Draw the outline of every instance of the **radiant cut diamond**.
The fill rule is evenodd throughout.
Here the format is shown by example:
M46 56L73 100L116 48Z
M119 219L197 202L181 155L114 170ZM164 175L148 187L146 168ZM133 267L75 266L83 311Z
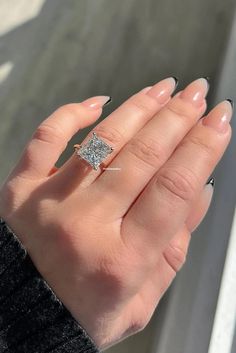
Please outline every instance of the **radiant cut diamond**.
M93 168L93 169L97 170L99 166L102 162L108 155L108 154L112 153L113 149L112 147L111 147L101 139L97 136L95 132L93 132L93 136L87 143L83 145L76 151L77 155L78 155L88 162Z

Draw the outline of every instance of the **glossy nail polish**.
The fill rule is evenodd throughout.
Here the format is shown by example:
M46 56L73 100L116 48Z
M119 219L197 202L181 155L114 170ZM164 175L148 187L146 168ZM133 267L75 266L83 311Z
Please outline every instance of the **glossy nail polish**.
M92 97L80 103L90 109L95 109L93 110L99 109L111 102L111 97L109 96L95 96L97 97Z
M205 201L209 206L214 192L215 179L214 178L210 178L205 185L204 188L203 196Z
M160 104L164 104L170 99L171 95L174 91L176 89L176 85L177 83L176 78L172 77L170 77L159 82L153 86L146 92L146 94L156 99Z
M215 179L214 178L210 178L206 184L206 185L210 185L214 188L215 183Z
M112 97L110 96L108 100L103 106L103 107L109 105L112 101Z
M173 76L174 81L175 79L176 85L175 87L176 89L179 83L179 79L175 76Z
M210 86L210 77L208 76L204 76L206 77L202 77L207 81L209 88Z
M231 105L233 110L234 110L234 101L233 100L228 98L229 99L225 99L229 102L230 102Z
M187 221L187 225L188 227L191 231L192 232L198 228L198 227L204 218L210 206L214 192L214 178L210 178L204 186L199 196L198 202L196 202L195 206L191 213L190 217Z
M203 104L209 89L209 83L207 79L205 78L201 78L194 81L190 84L181 92L180 97L193 104L194 106L199 107Z
M231 100L225 100L219 104L202 120L202 124L210 127L216 130L217 132L222 133L226 133L228 130L229 124L231 120L233 111L233 106L231 102Z

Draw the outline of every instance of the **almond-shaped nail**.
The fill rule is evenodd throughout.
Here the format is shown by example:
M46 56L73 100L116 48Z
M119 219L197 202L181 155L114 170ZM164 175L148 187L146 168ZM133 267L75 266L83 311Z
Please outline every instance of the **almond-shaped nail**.
M106 105L110 102L111 102L111 97L109 96L95 96L97 97L92 97L80 103L90 109L96 110L97 109L101 108Z
M211 178L204 186L201 192L200 192L198 200L197 199L195 205L187 221L187 226L190 230L192 232L198 228L198 227L204 218L210 206L212 199L214 191L214 178Z
M193 104L194 106L199 107L203 104L204 100L205 99L209 89L209 83L207 79L205 78L201 78L194 81L185 88L181 93L180 97Z
M230 100L225 100L217 105L204 119L203 117L202 124L208 126L209 126L217 131L217 132L222 133L226 133L228 130L230 121L231 121L233 110L232 104Z
M215 178L211 178L207 181L206 186L208 186L209 185L214 188L215 184Z
M203 194L202 196L205 201L204 201L207 206L207 208L209 207L211 202L214 191L215 180L214 178L210 178L206 184L205 185L203 190Z
M170 98L172 94L176 88L177 84L177 79L174 77L170 77L159 82L150 88L146 91L146 94L154 98L161 104L165 104Z

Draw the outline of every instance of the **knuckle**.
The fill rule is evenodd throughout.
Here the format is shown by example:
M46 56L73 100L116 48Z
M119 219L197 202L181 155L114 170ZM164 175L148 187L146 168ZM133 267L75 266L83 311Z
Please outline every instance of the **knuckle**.
M187 145L186 147L190 149L189 144L193 146L201 149L202 153L208 157L211 157L215 155L215 146L209 143L210 142L203 139L205 138L196 135L192 135L185 139L184 139L180 145L181 147Z
M45 122L38 126L38 127L34 133L33 135L33 139L36 139L40 141L52 144L61 144L65 139L64 133L60 126L54 123L53 125Z
M119 245L111 248L106 246L106 251L101 254L98 258L96 267L97 269L96 273L96 277L98 276L106 288L114 294L111 295L117 295L117 299L121 299L125 295L131 297L136 293L140 286L139 279L134 275L140 271L140 267L143 261L143 258L141 263L139 256L134 254L129 251L124 244L119 241Z
M55 114L59 115L70 116L78 116L81 111L81 107L80 104L73 103L69 103L59 107L56 111Z
M195 118L196 113L195 109L191 106L188 104L187 104L180 99L175 99L171 101L170 101L168 105L165 108L166 112L170 114L175 116L176 118L181 119L185 124L187 121L188 125L189 123L194 116Z
M141 96L134 97L127 102L128 106L129 105L137 111L142 113L143 114L148 116L152 116L155 113L157 104L155 100L145 95L139 95Z
M137 138L133 138L127 146L128 151L140 161L144 162L145 164L156 168L165 158L165 154L166 154L162 145L155 140L150 138L146 141L145 141L140 138L136 137Z
M74 235L76 229L73 222L70 222L66 219L61 219L59 223L58 221L57 228L58 239L59 238L63 239L63 238L68 240L69 239ZM43 203L40 203L41 209L44 210L44 208L45 208ZM40 214L43 214L45 212L40 212Z
M31 163L32 165L35 159L35 154L32 142L32 140L28 142L25 148L23 156L23 160L26 166L30 165ZM33 138L34 140L34 137Z
M186 250L185 252L182 248L169 244L169 245L163 254L165 259L168 264L174 271L174 272L178 272L184 264L186 261L186 255L187 257Z
M172 196L181 200L185 202L190 202L194 199L197 187L198 181L194 173L190 169L183 167L177 167L175 168L165 168L158 176L156 180L156 185L161 188L168 192Z
M148 323L149 322L146 317L142 316L140 316L138 317L130 323L129 332L129 334L133 333L134 334L139 332L143 330L144 330Z
M109 290L114 294L115 292L118 297L126 290L128 286L128 282L122 265L120 260L119 262L108 256L104 256L103 258L99 260L99 264L98 268L96 272L96 278L100 278L101 283L103 283L103 286L107 288Z
M120 145L121 145L124 139L122 132L117 129L113 127L106 127L102 125L98 125L98 126L94 128L93 132L97 133L100 137L110 144L119 146Z

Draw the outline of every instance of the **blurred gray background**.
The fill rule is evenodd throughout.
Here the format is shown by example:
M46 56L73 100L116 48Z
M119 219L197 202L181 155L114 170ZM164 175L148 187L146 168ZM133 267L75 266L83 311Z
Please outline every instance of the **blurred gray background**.
M144 87L169 76L179 76L181 88L190 81L203 76L209 76L211 80L211 90L209 96L209 107L225 98L236 98L236 39L234 21L236 3L232 0L121 0L117 1L104 0L0 0L0 181L4 180L11 168L16 162L26 142L38 124L57 107L68 102L76 102L93 95L111 95L114 101L106 108L103 118L131 94ZM236 176L235 157L235 136L222 161L215 171L216 181L216 190L211 208L204 222L194 234L187 263L158 307L150 323L144 330L108 350L110 353L127 352L148 353L206 353L208 349L214 318L221 278L236 199L236 190L234 182ZM58 163L58 167L72 152L72 144L81 140L88 130L85 130L74 138Z

